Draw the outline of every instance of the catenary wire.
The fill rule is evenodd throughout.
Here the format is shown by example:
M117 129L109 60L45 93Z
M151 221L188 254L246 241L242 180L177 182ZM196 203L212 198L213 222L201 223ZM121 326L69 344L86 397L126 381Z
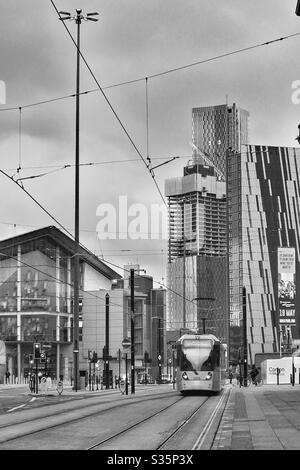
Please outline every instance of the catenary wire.
M227 57L244 52L268 45L291 38L295 37L300 35L300 32L273 39L268 41L232 51L214 56L207 59L196 61L191 63L166 70L155 74L149 75L146 77L142 77L117 83L111 85L103 86L102 89L103 90L140 82L146 79L151 79L155 78L182 70L200 65ZM47 99L28 104L22 106L18 106L6 108L0 108L0 112L6 111L17 110L21 108L27 108L45 104L76 97L76 94L72 93L67 95L50 99ZM86 95L90 93L99 92L99 89L93 89L79 92L80 95Z
M82 53L78 47L76 42L67 26L63 20L62 23L72 41L91 75L97 85L113 114L119 123L125 134L129 140L135 150L143 162L150 174L157 189L164 204L166 205L166 202L156 180L153 172L139 150L128 131L115 110L105 93L99 82L87 61ZM50 1L56 12L59 18L62 19L61 15L58 10L53 0Z

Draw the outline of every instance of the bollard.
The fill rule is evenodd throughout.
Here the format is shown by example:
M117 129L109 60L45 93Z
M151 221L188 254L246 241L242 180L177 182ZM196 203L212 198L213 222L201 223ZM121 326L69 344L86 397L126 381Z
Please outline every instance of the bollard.
M279 385L279 380L280 372L280 368L278 368L276 369L277 375L277 385Z

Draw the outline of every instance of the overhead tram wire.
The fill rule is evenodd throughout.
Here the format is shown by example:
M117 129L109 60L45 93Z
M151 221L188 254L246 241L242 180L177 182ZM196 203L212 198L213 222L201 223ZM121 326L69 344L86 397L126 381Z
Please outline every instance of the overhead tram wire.
M74 235L59 222L33 195L28 191L24 188L22 184L19 184L17 180L15 180L4 171L0 169L0 173L1 173L15 184L29 196L45 213L55 222L66 232L74 239Z
M40 202L38 202L36 198L29 193L31 192L28 191L21 185L2 170L0 168L0 173L4 174L4 175L14 183L30 197L48 216L55 222L73 239L75 238L73 234L58 221ZM192 302L195 306L194 302L182 295L173 290L167 286L157 281L154 280L152 281L172 292L187 301ZM105 262L106 263L118 268L119 269L124 270L124 267L119 266L102 258L101 260ZM90 251L87 247L80 242L79 245L82 248L88 251ZM139 274L137 274L137 276L142 276ZM130 272L129 269L128 272Z
M45 176L74 167L76 164L66 164L64 165L58 165L40 166L26 167L22 167L22 171L23 170L44 169L53 168L51 171L47 171L36 175L31 175L26 177L18 178L17 181L39 178ZM130 159L126 160L120 160L101 162L94 162L80 163L79 166L94 166L115 163L119 163L138 162L142 161L139 159ZM163 160L167 160L153 168L156 168L172 161L179 158L191 158L188 156L176 156L168 159L161 157L157 157L152 159ZM19 168L15 169L16 168L10 168L3 171L13 171L18 173ZM14 173L13 177L16 174Z
M194 62L154 74L150 75L146 78L147 80L185 69L206 63L223 58L236 54L244 52L260 47L268 45L300 35L300 33L295 33L261 43L257 44L222 54L206 59ZM164 199L158 186L153 173L136 147L130 136L113 109L111 105L103 91L105 89L112 88L133 83L136 83L145 79L145 77L126 81L105 87L101 87L82 54L80 53L82 58L97 84L98 85L98 89L84 91L79 94L86 94L98 91L101 91L109 105L114 113L120 124L143 161L150 173L165 204L166 204ZM26 108L65 99L72 97L76 97L75 93L69 95L41 101L34 103L22 106L7 108L0 108L0 112ZM76 43L67 27L63 22L64 26L72 40L77 47ZM60 15L53 1L50 0L58 15Z
M261 43L250 46L225 53L205 59L197 61L181 66L176 67L144 77L134 79L116 83L111 85L104 86L100 89L93 89L80 92L80 95L87 95L87 94L118 87L140 82L146 79L148 80L162 76L182 70L190 68L217 60L237 54L245 52L261 47L265 46L288 39L299 36L300 32L288 35ZM75 98L77 94L70 94L54 98L47 99L23 105L24 106L18 106L7 108L0 108L0 112L16 110L28 108L71 98Z
M95 75L87 61L82 53L78 48L77 44L65 22L66 21L62 21L62 23L73 43L78 51L78 53L83 61L102 94L106 102L126 135L130 142L150 173L157 189L164 204L167 205L162 193L155 178L155 175L150 171L149 166L139 150L117 113L112 105L109 100ZM62 18L60 13L57 8L53 0L50 1L54 8L57 14L60 19Z

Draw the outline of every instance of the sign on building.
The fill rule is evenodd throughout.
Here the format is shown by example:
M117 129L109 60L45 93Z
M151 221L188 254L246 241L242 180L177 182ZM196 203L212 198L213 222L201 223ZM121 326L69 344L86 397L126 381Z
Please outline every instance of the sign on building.
M295 308L296 282L295 249L288 247L284 247L282 248L278 248L278 291L279 313L279 324L291 325L296 323L295 314Z

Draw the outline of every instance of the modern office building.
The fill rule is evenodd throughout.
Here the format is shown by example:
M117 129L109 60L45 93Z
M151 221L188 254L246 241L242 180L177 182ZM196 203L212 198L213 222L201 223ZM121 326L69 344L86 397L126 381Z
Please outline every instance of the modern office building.
M200 157L194 156L184 169L184 173L182 177L171 178L165 181L165 194L168 198L169 218L169 256L167 270L168 289L167 299L167 330L178 330L187 329L197 331L204 331L214 333L226 340L228 327L227 313L226 264L227 244L226 233L226 183L217 177L213 166L203 165Z
M244 352L243 326L246 327L248 364L254 363L256 355L264 353L278 353L290 350L292 345L300 338L300 207L300 148L271 147L250 145L242 147L240 152L228 152L228 202L229 224L229 279L230 313L230 361L236 364ZM243 309L243 287L246 294L245 312Z
M248 111L238 108L234 102L231 106L227 104L214 106L192 108L192 142L195 147L206 154L210 159L214 166L218 169L225 175L226 171L226 153L229 148L239 151L242 144L248 144L248 121L249 115Z
M75 244L73 240L57 228L51 226L0 241L0 339L2 347L2 358L0 382L3 382L4 370L9 370L12 379L21 382L27 377L31 371L30 357L33 353L33 343L40 343L47 356L46 362L42 364L38 360L38 368L46 372L52 377L59 378L63 376L65 380L70 380L72 375L73 351L72 337L73 315L72 311L73 297L72 289L73 281L73 263L75 252ZM80 262L80 294L81 300L85 291L97 290L101 288L110 288L111 280L122 276L107 266L92 253L81 247L79 252ZM81 303L81 317L83 314L83 307Z
M124 278L112 280L110 289L84 293L83 303L84 309L82 328L83 345L81 359L81 369L88 372L89 368L88 355L89 350L96 352L98 360L96 371L97 375L102 375L105 365L106 358L104 352L108 340L109 369L112 377L124 376L126 369L125 356L127 353L128 372L130 376L131 364L131 351L130 346L126 351L122 346L123 339L131 337L131 287L130 270L135 269L134 282L134 327L135 375L138 382L146 377L156 380L163 371L165 364L165 332L166 290L161 288L153 289L153 278L145 274L140 274L140 265L125 265L124 270ZM108 299L106 303L98 299Z
M166 181L165 191L169 205L169 247L168 282L171 290L168 294L167 319L167 328L179 331L183 328L201 331L209 331L216 334L227 342L229 325L228 308L227 232L226 183L227 153L228 147L236 151L240 150L242 144L248 143L248 112L238 107L234 103L207 107L196 107L192 109L192 134L193 158L184 169L184 177L174 178Z

